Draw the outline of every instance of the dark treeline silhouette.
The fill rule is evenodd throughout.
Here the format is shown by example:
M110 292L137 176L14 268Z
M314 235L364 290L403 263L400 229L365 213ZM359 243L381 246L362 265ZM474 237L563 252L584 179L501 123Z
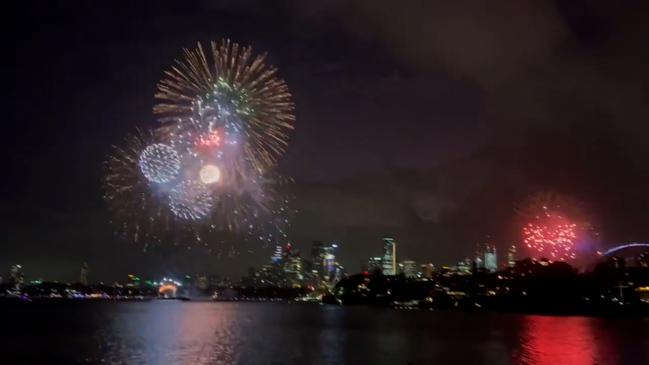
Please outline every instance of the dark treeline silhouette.
M430 280L407 278L403 275L391 276L383 275L380 271L349 276L338 283L333 294L324 298L325 302L349 305L407 306L413 308L516 311L523 312L566 314L636 314L649 315L649 266L626 267L623 260L614 257L597 265L592 271L581 273L567 263L527 259L518 262L516 266L499 272L491 273L474 269L471 275L463 275L447 270L438 270Z

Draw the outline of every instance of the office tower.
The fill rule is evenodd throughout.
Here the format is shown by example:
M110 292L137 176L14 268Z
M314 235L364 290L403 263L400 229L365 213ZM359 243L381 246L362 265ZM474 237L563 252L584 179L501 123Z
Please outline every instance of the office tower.
M277 245L273 254L271 257L271 262L274 264L280 264L282 260L283 254L283 249L281 245Z
M298 251L294 250L291 243L287 243L283 252L281 264L284 284L289 287L301 287L304 281L303 265L302 260Z
M485 246L488 246L488 244L483 243L479 243L476 245L475 258L474 260L475 268L479 270L485 268L485 259L484 261L485 253Z
M465 260L461 261L456 265L455 270L458 275L470 275L472 271L472 260L469 258L465 258Z
M313 241L311 249L311 258L312 266L311 268L314 273L320 276L322 274L324 266L324 248L325 244L320 241Z
M330 280L332 283L336 283L340 281L346 274L344 268L340 263L336 262L334 266L334 269L332 274L331 275Z
M396 243L393 238L387 237L382 238L383 244L383 251L382 264L383 274L388 275L396 275Z
M383 270L382 259L381 257L372 257L368 259L367 267L367 271L371 273L378 271L382 271Z
M331 243L324 246L323 251L324 263L323 274L326 274L326 276L333 277L336 270L335 249L339 246L335 243Z
M317 241L312 244L311 256L312 264L312 270L322 279L328 280L334 277L334 274L336 270L336 264L335 251L338 246L336 243L325 243Z
M302 286L304 280L302 264L302 260L299 255L295 255L288 258L284 261L284 275L286 286L291 287L298 287Z
M491 272L495 272L498 268L497 263L497 256L496 249L495 245L486 245L486 247L484 257L484 267L487 271Z
M511 245L511 246L508 251L507 262L508 267L512 268L516 266L516 245Z
M403 274L407 277L416 277L417 275L417 265L415 261L411 260L404 260L399 263L398 268L399 266L399 274Z

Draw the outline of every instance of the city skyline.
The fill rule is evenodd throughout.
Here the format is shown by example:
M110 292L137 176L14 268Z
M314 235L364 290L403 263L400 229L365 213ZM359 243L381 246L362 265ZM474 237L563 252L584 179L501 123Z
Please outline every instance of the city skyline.
M497 244L477 243L474 256L468 255L458 256L455 260L440 262L427 258L420 258L413 260L406 254L398 258L394 257L395 268L393 272L386 270L384 255L361 257L359 266L351 265L334 277L335 268L339 265L337 257L341 252L339 242L331 242L313 241L308 249L303 249L289 242L285 245L278 245L268 251L270 255L256 266L252 265L242 266L236 273L221 272L216 267L207 265L204 269L172 269L168 267L143 273L136 267L109 278L89 276L90 268L86 262L82 262L79 267L68 267L68 277L49 277L38 271L30 271L28 267L26 275L24 266L19 262L12 264L3 271L6 276L0 275L3 280L14 277L19 271L22 282L39 281L58 281L72 283L102 283L119 282L134 272L141 276L151 279L163 276L208 275L237 281L250 275L250 269L263 269L269 263L273 265L282 265L286 257L286 250L294 252L299 261L297 270L305 274L311 270L324 277L328 269L331 276L325 279L333 284L340 279L340 275L350 275L359 273L380 271L386 275L417 273L425 276L427 271L432 270L436 267L445 268L456 268L460 271L484 270L491 273L513 267L520 261L525 259L540 260L548 260L543 256L528 256L519 254L515 244L508 247L506 256L497 256ZM604 252L600 251L590 253L585 259L585 265L575 269L582 271L588 271L607 257L614 257L616 252L631 249L649 249L649 243L634 242L615 246ZM375 251L385 253L387 237L385 235L375 243ZM327 269L317 265L316 256L325 260Z

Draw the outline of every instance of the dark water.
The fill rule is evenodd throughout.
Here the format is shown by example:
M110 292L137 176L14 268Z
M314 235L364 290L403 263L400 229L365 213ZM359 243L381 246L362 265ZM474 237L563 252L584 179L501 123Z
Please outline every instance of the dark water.
M94 363L113 364L427 364L504 364L513 363L536 364L649 364L649 318L616 318L557 317L487 313L400 311L390 309L287 304L150 301L152 302L28 304L1 308L3 321L0 329L1 363L58 364Z

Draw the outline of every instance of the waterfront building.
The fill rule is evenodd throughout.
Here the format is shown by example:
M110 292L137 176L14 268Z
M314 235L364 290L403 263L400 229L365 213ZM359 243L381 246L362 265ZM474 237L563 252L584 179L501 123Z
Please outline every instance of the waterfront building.
M322 280L330 282L335 275L337 263L335 255L335 251L338 246L336 243L325 243L317 241L312 244L311 255L312 266L311 270L315 274Z
M507 266L510 268L514 268L516 265L516 254L517 250L516 249L516 245L511 245L508 251L507 260Z
M367 264L367 271L371 273L378 271L382 271L383 270L382 259L381 257L370 257Z
M383 274L388 275L395 275L397 267L396 262L396 243L394 239L390 237L383 237L382 241L383 243L383 247L382 266Z
M486 245L486 247L484 257L484 267L487 271L492 272L498 271L497 270L498 266L497 265L497 256L496 249L495 245Z
M485 247L489 245L488 244L482 243L478 243L477 245L476 243L475 257L474 261L475 269L480 270L485 268L485 259L484 261L485 253Z
M472 272L473 261L469 258L466 258L465 260L458 262L454 269L454 272L459 275L470 275Z
M399 270L399 274L403 274L407 277L416 277L417 275L417 265L415 261L411 260L402 260L398 265Z
M281 260L282 262L283 253L283 249L281 245L277 245L273 254L271 257L271 262L274 264L280 264Z

